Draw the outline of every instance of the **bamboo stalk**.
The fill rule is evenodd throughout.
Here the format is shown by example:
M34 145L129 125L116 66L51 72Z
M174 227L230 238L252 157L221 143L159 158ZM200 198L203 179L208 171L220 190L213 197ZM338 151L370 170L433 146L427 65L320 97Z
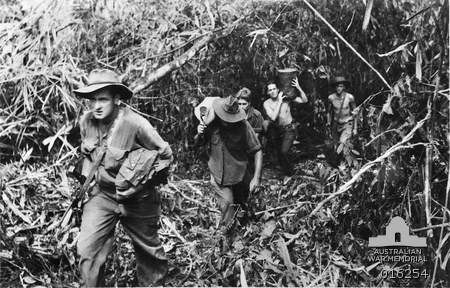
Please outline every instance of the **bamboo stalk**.
M448 173L447 184L446 188L445 201L444 207L442 210L443 215L442 218L442 225L439 236L439 244L442 242L445 224L447 220L447 214L445 210L446 208L448 209L450 190L450 173ZM438 253L435 260L432 278L431 285L430 287L433 287L435 280L436 275L438 266ZM448 153L450 156L450 129L450 118L447 119L449 119L447 125L447 141L449 145L448 146ZM438 74L436 82L435 90L435 94L433 95L433 99L435 98L439 90L439 86L440 80L439 74ZM450 107L450 102L449 104L449 109ZM449 170L450 168L450 163L449 165ZM430 106L429 109L431 109Z
M433 152L433 147L431 143L433 139L433 103L439 89L440 79L439 74L436 79L435 90L433 96L429 97L427 105L428 112L430 115L430 120L427 129L427 133L428 143L426 147L426 154L424 166L424 191L423 191L425 203L425 210L426 220L427 226L431 226L431 217L432 219L431 210L431 187ZM433 230L429 229L431 230L427 230L427 237L432 238L433 236Z
M436 81L434 93L431 103L429 101L428 110L428 114L430 111L434 111L433 107L434 101L439 91L440 78L440 74L442 71L443 64L445 52L448 50L442 33L439 23L433 13L433 18L436 24L436 27L439 38L440 48L439 67L436 73ZM448 205L450 186L450 177L449 175L447 181L446 192L445 205L442 210L442 224L446 223L447 214L445 210L448 209ZM439 254L440 253L436 252L435 260L432 278L430 287L433 287L435 282L438 265L438 258ZM440 14L447 13L445 10L448 10L448 0L441 8ZM443 240L444 227L442 227L440 231L439 242L440 246ZM450 122L450 118L448 118L447 135L447 140L450 144L450 136L449 132ZM433 137L433 122L428 129L429 136ZM447 21L446 26L448 26L448 16ZM447 5L447 9L443 8ZM432 159L430 156L430 162ZM450 147L449 150L450 153Z
M432 146L429 142L426 146L426 154L424 166L424 188L423 192L425 203L425 208L426 224L427 226L431 226L431 191L431 186L430 181L431 181L432 151ZM430 230L427 230L427 237L432 238L433 236L433 232L430 228Z

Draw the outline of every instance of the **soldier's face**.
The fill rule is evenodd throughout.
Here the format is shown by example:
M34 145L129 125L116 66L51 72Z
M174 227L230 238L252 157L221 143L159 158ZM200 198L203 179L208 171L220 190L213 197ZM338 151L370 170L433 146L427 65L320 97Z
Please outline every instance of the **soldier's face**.
M238 101L239 107L245 111L247 111L247 110L249 106L249 102L244 99L239 99Z
M344 84L341 83L341 84L336 85L336 92L337 94L341 94L344 90L345 87Z
M89 101L91 110L95 119L99 120L103 120L112 114L115 108L118 103L118 98L113 95L109 89L103 89L96 92Z
M270 84L267 86L268 92L268 94L270 98L275 99L278 97L278 93L279 91L276 85L274 84Z

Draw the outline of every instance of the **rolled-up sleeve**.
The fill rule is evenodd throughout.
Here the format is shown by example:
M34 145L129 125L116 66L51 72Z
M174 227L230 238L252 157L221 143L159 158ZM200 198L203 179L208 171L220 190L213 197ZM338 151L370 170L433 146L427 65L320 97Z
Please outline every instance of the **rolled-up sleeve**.
M255 132L249 123L246 120L247 129L246 133L247 147L247 153L249 154L253 154L261 149L261 145L257 137Z

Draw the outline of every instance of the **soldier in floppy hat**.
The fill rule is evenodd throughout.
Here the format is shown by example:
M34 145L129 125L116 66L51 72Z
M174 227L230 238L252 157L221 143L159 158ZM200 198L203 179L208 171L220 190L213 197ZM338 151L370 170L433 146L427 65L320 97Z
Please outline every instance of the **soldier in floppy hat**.
M90 175L92 168L96 169L95 184L90 197L83 207L82 221L77 246L80 257L81 286L104 286L103 271L107 257L111 252L116 224L119 220L132 240L136 255L138 286L145 286L154 284L162 279L167 271L167 259L157 234L160 211L160 197L154 186L140 180L154 174L153 163L161 163L160 159L172 160L172 152L168 143L164 141L149 121L128 108L119 106L119 99L128 99L132 97L132 91L120 82L118 75L109 69L92 70L88 77L88 85L74 91L77 96L89 99L91 109L80 118L81 151L85 156L83 171L84 176Z
M350 83L344 76L337 76L331 81L331 85L335 88L335 92L328 96L329 104L327 119L327 125L331 125L331 131L334 142L338 145L347 141L352 135L357 133L356 128L354 128L354 121L353 116L356 112L355 109L355 99L353 95L345 91Z
M254 190L260 183L262 164L262 156L261 145L254 131L246 119L246 115L244 111L240 109L236 98L232 96L227 96L229 97L216 99L212 105L216 116L214 121L207 126L201 122L198 127L198 132L203 143L209 143L209 159L208 164L211 175L211 183L219 204L222 215L223 232L230 232L234 219L236 209L239 204L245 204L246 198L250 192ZM249 157L254 155L255 170L252 174L249 172L248 165ZM236 203L238 199L242 203Z
M131 98L133 93L128 87L121 83L119 76L113 71L105 69L98 69L91 71L88 77L88 85L73 91L78 96L84 98L90 98L94 95L92 93L103 88L108 87L113 87L123 98L127 99Z

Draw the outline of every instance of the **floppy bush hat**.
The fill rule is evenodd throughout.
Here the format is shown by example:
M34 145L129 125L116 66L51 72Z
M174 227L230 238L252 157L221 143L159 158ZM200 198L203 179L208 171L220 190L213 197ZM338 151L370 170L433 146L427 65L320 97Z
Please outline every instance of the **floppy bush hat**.
M128 87L121 83L119 76L114 71L106 69L96 69L91 71L88 77L88 85L73 91L77 96L88 99L92 97L92 93L106 87L114 87L120 94L122 98L127 99L132 97L133 93Z
M236 97L232 96L229 96L225 98L221 98L214 100L213 105L212 105L216 115L222 120L229 123L235 123L246 119L246 113L239 107L238 102Z

